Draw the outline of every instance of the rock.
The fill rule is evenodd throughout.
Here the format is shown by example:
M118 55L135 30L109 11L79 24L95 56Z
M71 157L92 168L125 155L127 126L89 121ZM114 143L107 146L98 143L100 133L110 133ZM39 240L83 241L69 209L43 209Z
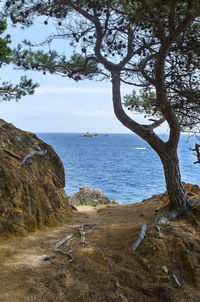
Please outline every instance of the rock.
M105 204L117 203L115 201L111 201L106 195L104 195L100 189L96 189L92 190L88 185L85 185L79 188L79 192L76 193L69 198L69 201L71 205L88 205L95 206Z
M164 264L162 267L163 272L167 274L168 273L168 269Z
M24 234L28 231L33 231L44 227L58 224L64 222L71 213L71 206L69 205L68 198L64 190L65 184L65 179L64 168L59 158L52 147L41 140L34 134L20 130L0 119L0 208L0 236L7 236L11 234ZM47 149L47 153L43 156L35 155L29 158L29 164L20 165L20 162L24 156L33 151L43 151ZM14 157L5 150L8 150L18 156Z

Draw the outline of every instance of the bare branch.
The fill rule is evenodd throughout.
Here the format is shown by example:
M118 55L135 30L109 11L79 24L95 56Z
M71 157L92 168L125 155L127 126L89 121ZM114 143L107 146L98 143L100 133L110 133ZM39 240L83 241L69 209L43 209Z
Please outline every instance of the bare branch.
M5 148L3 148L3 151L10 156L19 160L21 160L21 157L9 150Z
M196 142L195 147L196 148L191 150L196 152L195 156L197 157L197 161L193 163L195 164L200 163L200 149L199 151L200 146L200 144L199 146Z
M173 277L178 286L182 286L181 285L176 275L174 274L173 273Z
M132 245L132 250L135 251L141 243L143 240L146 234L147 226L145 223L144 225L142 225L140 233L138 238Z
M66 252L66 251L59 250L59 249L63 244L67 242L73 237L73 233L71 233L71 234L62 239L61 241L57 243L54 249L55 252L60 253L63 255L68 256L69 258L68 262L70 262L74 261L73 257L72 254L71 256L72 252L76 249L72 248Z
M146 125L152 129L155 129L156 128L166 121L165 118L162 118L158 120L150 119L148 120L150 121L154 121L154 123L150 125Z
M81 242L83 246L83 248L86 244L85 239L85 235L86 235L94 231L95 227L98 223L93 223L95 224L91 223L83 223L80 228L79 230L81 237ZM85 226L91 226L92 228L85 232L84 229Z
M32 157L33 155L44 156L47 152L47 150L43 150L45 151L33 151L25 156L22 160L21 163L21 165L23 165L27 162L28 158Z
M56 252L57 250L57 249L65 243L69 241L73 236L73 233L71 233L71 234L67 236L57 243L54 249Z

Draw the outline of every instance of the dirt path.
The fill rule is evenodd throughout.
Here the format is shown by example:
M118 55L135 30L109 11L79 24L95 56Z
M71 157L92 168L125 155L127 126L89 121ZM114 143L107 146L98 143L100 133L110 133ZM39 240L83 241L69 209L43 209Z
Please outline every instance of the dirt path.
M130 205L118 205L100 206L93 208L85 206L77 209L71 217L67 218L66 224L59 227L48 228L42 231L38 231L22 238L0 239L0 302L142 302L155 302L168 301L195 302L200 301L200 275L199 252L200 240L199 227L200 207L190 213L185 218L161 226L159 233L155 227L154 222L156 217L160 215L163 208L166 204L166 194L154 196L143 202ZM75 260L69 264L67 256L54 251L55 246L58 242L73 232L71 240L61 248L67 252L70 248L74 248L73 256ZM97 223L94 231L86 235L86 246L81 244L79 229L82 223ZM131 249L132 244L137 238L143 223L147 224L147 233L142 243L134 253ZM39 256L54 254L56 257L48 261L40 261ZM181 286L176 284L173 274L175 274L180 282Z
M138 226L144 223L148 223L154 219L155 214L156 202L148 204L140 204L119 206L115 205L107 206L102 206L94 208L88 206L78 207L79 212L74 214L64 226L49 229L31 234L28 237L0 240L0 301L5 302L16 302L35 301L32 294L26 296L32 286L32 282L36 288L41 280L37 281L39 272L43 274L47 267L50 273L51 267L51 263L55 266L58 260L44 261L39 261L38 258L42 255L48 255L54 253L54 248L57 242L64 238L67 234L74 233L70 245L76 249L74 256L77 262L84 260L85 252L92 258L98 258L98 261L105 261L105 257L100 250L101 246L98 242L103 242L102 247L106 241L111 241L116 232L120 235L120 231L126 227L126 229ZM82 223L99 223L93 233L88 236L88 246L84 249L80 243L80 237L78 229ZM66 263L66 258L61 255L55 256ZM37 301L44 301L37 299ZM83 299L79 301L85 301Z

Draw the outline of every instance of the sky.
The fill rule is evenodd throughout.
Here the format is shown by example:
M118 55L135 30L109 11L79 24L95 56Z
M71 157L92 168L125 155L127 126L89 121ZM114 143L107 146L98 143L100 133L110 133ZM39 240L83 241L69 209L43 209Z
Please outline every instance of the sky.
M27 131L38 132L72 132L83 133L88 131L95 133L130 133L130 131L119 122L114 114L112 104L111 83L107 82L84 81L76 82L70 79L48 74L44 75L39 72L27 71L26 75L41 85L36 90L34 95L24 97L18 102L13 101L0 103L0 118L12 123L17 127ZM53 29L52 25L45 26L42 20L38 19L34 26L22 31L20 28L13 28L9 25L7 32L11 34L12 42L12 46L15 46L24 39L29 39L33 42L42 41ZM11 66L7 67L1 68L0 80L9 80L16 83L25 72L14 70ZM68 45L61 41L57 41L54 48L70 51ZM132 89L129 85L122 88L122 95L130 93ZM134 119L139 122L146 122L140 114L134 114ZM165 126L159 129L159 133L166 132Z

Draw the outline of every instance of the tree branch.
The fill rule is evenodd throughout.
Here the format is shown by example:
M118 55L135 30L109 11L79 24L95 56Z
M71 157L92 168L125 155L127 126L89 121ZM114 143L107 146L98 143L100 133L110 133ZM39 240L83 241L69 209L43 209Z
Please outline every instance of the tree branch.
M150 125L146 125L149 127L153 130L154 129L161 125L161 124L165 122L165 118L162 118L158 120L149 119L149 121L154 121L154 123Z
M142 60L141 61L138 65L138 69L146 80L147 82L148 80L149 84L156 86L155 85L155 80L148 75L145 70L146 65L148 61L153 57L151 56L152 57L147 57Z
M115 114L118 119L122 124L135 133L148 142L151 146L154 149L159 153L160 149L164 147L164 142L155 134L151 128L146 125L141 125L130 118L124 111L122 105L121 99L120 82L120 72L116 71L112 71L112 85L113 105Z
M145 236L147 228L147 225L145 224L143 225L142 225L140 233L137 240L132 244L132 251L135 251L141 243L143 240Z
M161 23L159 18L155 15L149 4L148 4L146 0L141 0L142 3L144 8L148 13L151 19L151 20L154 24L158 30L160 37L161 40L164 40L165 38L165 33L162 23Z
M3 151L10 156L19 160L21 160L21 157L9 150L5 148L3 148Z
M21 165L23 165L27 162L28 158L32 157L34 155L44 156L47 152L47 150L43 150L45 151L33 151L25 156L22 160L21 163Z

